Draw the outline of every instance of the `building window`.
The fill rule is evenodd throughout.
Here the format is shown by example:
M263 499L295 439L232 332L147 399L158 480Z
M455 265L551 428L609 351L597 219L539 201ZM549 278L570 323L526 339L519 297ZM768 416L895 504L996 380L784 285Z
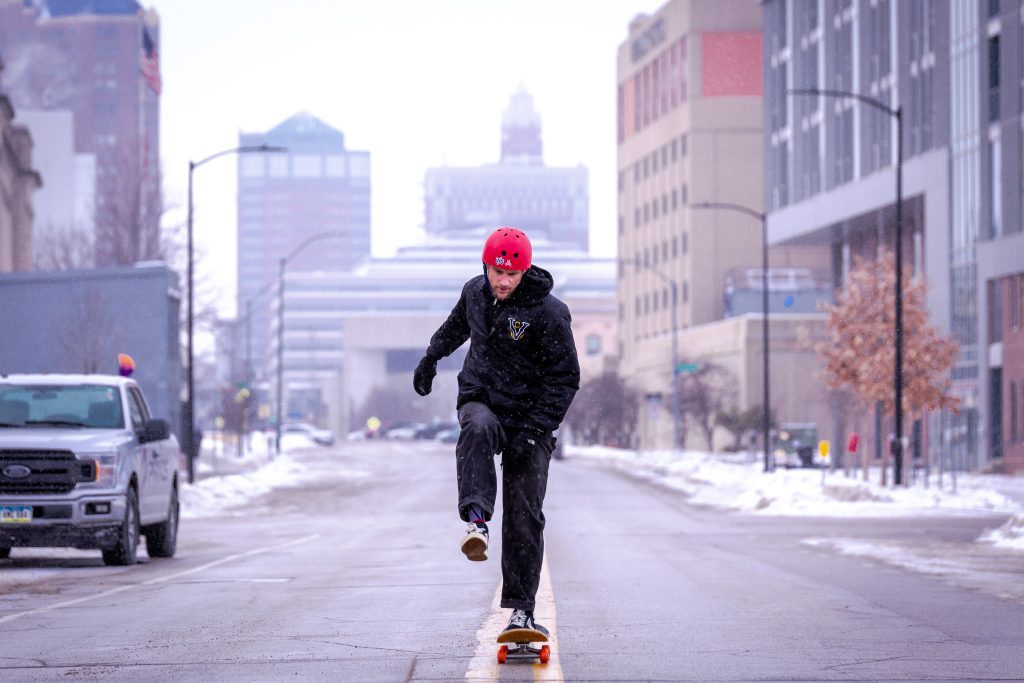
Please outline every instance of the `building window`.
M677 259L678 255L678 237L673 235L672 242L672 257Z
M681 188L681 202L684 206L688 203L688 186L684 183Z
M676 210L678 207L678 189L673 189L671 197L671 204L672 210Z
M685 254L688 252L688 234L685 232L683 232L682 237L682 253Z
M673 162L677 161L678 157L678 141L674 138L671 143L671 161ZM1024 80L1021 81L1024 83Z
M683 303L688 302L688 297L689 293L688 282L684 280L682 288L682 299Z
M686 157L688 152L688 147L687 134L683 133L679 138L680 150L680 156Z
M1009 407L1010 417L1010 441L1015 444L1020 438L1020 417L1018 409L1019 401L1019 393L1018 389L1019 383L1015 382L1010 382L1010 403Z
M660 63L658 59L654 59L650 66L651 70L652 88L652 113L651 120L656 121L660 114L661 88L661 84Z
M311 178L320 177L322 173L321 157L319 155L297 154L293 158L293 175L296 177Z
M996 343L1001 342L1003 338L1002 331L1002 287L1003 283L1001 280L989 281L988 288L988 300L989 338L989 343Z
M1024 293L1024 276L1019 276L1006 280L1009 287L1009 298L1010 328L1015 331L1019 329L1021 321L1021 306Z
M325 169L327 177L334 178L344 178L346 175L345 155L330 154L325 157Z
M998 34L989 38L988 45L988 75L989 97L989 121L997 121L1000 117L999 95L1000 75L1000 59L999 55L1000 37Z
M650 154L652 174L657 172L659 166L658 153L656 149L655 151Z
M635 228L639 228L641 224L641 211L639 207L635 207Z
M587 355L596 355L601 352L602 342L600 335L595 333L591 333L586 336L585 347Z
M289 159L287 155L281 155L273 154L268 156L269 175L272 177L287 177L289 174Z
M1002 180L1001 145L999 133L995 131L990 138L989 143L990 175L989 190L989 237L994 239L1002 235Z
M239 160L241 167L241 175L248 178L255 177L263 177L265 168L263 155L241 155Z

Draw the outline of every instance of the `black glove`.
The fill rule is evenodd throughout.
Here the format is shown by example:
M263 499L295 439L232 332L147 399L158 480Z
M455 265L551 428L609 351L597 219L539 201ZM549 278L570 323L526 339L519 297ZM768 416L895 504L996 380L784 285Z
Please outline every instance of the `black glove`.
M533 429L525 428L515 432L507 444L507 450L512 456L526 455L530 455L538 445L543 443L544 433Z
M431 392L433 379L436 375L436 361L428 356L424 356L419 363L414 372L413 383L414 390L421 396L425 396Z

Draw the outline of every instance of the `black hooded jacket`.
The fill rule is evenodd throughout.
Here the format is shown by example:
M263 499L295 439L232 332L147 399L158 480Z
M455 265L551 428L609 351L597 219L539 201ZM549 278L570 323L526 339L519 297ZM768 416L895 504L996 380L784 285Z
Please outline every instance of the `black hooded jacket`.
M451 354L469 338L470 348L459 376L458 408L469 401L479 401L488 405L504 427L550 433L560 425L579 387L579 366L571 329L571 317L567 306L550 293L554 278L545 270L533 265L524 274L520 284L504 302L494 297L485 274L477 276L466 283L459 299L448 318L431 338L426 354L435 361Z

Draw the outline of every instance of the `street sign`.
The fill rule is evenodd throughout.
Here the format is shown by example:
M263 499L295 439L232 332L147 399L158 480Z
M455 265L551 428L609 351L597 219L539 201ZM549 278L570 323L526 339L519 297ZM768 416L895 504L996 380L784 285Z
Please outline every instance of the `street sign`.
M677 365L675 369L676 370L676 374L693 373L697 372L700 368L700 365L697 363L683 362Z

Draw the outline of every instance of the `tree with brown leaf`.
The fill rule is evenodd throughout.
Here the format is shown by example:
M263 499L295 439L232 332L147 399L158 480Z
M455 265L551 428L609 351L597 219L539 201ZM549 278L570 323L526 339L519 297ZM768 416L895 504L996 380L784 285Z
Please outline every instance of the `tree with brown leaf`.
M833 391L850 390L862 407L881 402L886 415L894 415L893 375L895 364L894 319L895 301L895 260L890 251L873 260L856 259L843 289L838 292L835 304L827 306L826 338L814 346L823 363L826 386ZM950 372L958 350L957 342L941 335L929 321L926 301L927 287L924 279L910 277L903 280L903 411L910 415L921 416L925 411L941 409L959 410L959 399L952 394Z

